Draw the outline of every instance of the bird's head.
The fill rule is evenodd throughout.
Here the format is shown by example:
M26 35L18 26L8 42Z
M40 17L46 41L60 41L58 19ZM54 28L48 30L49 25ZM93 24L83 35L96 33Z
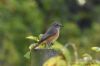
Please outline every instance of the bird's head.
M58 23L57 21L53 23L53 26L57 28L63 27L63 26L59 21Z

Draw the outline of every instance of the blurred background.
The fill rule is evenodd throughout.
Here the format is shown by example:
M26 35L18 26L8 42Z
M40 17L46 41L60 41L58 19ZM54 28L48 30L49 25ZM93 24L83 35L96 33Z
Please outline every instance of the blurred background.
M100 53L97 53L93 51L91 51L91 47L98 46L96 47L100 47L100 0L0 0L0 66L28 66L30 62L30 61L24 58L24 54L28 51L28 47L32 41L26 39L27 36L32 35L38 36L40 34L44 33L49 26L50 26L50 24L56 20L61 22L62 23L64 27L61 29L61 33L59 38L57 41L61 43L63 45L70 42L75 44L78 50L79 56L80 58L82 54L87 53L88 53L94 57L100 59ZM74 52L69 48L72 54Z

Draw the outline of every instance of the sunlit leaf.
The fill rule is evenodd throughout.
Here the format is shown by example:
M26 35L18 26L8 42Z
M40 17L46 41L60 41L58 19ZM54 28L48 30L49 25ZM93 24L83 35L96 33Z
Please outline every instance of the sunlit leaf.
M44 66L67 66L66 61L61 58L63 57L59 56L54 56L56 57L53 57L46 61L43 65Z
M24 56L26 59L30 59L30 53L32 52L28 51Z
M32 40L39 41L39 39L37 37L33 36L28 36L25 38Z
M29 47L30 52L33 48L34 50L34 46L38 43L33 43L35 44L31 44Z
M100 47L92 47L91 49L97 52L100 52Z
M71 58L69 50L60 43L59 42L55 42L53 46L51 47L54 48L56 50L57 50L63 54L65 58L68 62L69 65L71 61Z

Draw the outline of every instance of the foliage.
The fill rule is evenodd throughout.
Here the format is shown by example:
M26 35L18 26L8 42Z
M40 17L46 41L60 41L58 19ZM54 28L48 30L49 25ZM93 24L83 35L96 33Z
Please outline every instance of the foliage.
M76 46L74 45L76 44L68 43L64 46L60 43L59 42L55 42L53 45L52 47L51 45L51 49L53 49L57 51L58 52L60 53L56 56L52 57L46 61L43 65L44 66L71 66L69 65L74 66L99 66L100 65L100 61L96 59L93 59L92 55L91 55L87 53L83 54L82 56L78 58L78 51ZM30 58L31 54L30 56L31 50L34 50L36 48L32 48L36 45L35 44L31 44L29 47L30 51L27 52L24 56L25 58L30 59L32 58ZM68 48L70 45L73 49L75 53L73 58L73 56L71 56L71 54ZM29 37L25 37L31 40L39 42L38 41L39 39L36 40L35 38L38 38L34 36L27 36ZM93 47L91 48L92 50L90 51L95 50L93 51L99 52L99 47ZM40 47L43 45L41 45L37 48L40 49L45 49L45 47Z

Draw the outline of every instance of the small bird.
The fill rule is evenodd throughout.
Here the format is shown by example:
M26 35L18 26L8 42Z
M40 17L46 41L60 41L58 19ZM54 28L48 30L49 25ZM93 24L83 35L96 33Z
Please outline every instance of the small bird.
M41 44L46 44L46 47L48 45L49 46L55 41L58 39L60 31L60 27L63 27L61 23L57 22L54 22L43 35L40 39L37 45L34 46L35 49L37 47Z

